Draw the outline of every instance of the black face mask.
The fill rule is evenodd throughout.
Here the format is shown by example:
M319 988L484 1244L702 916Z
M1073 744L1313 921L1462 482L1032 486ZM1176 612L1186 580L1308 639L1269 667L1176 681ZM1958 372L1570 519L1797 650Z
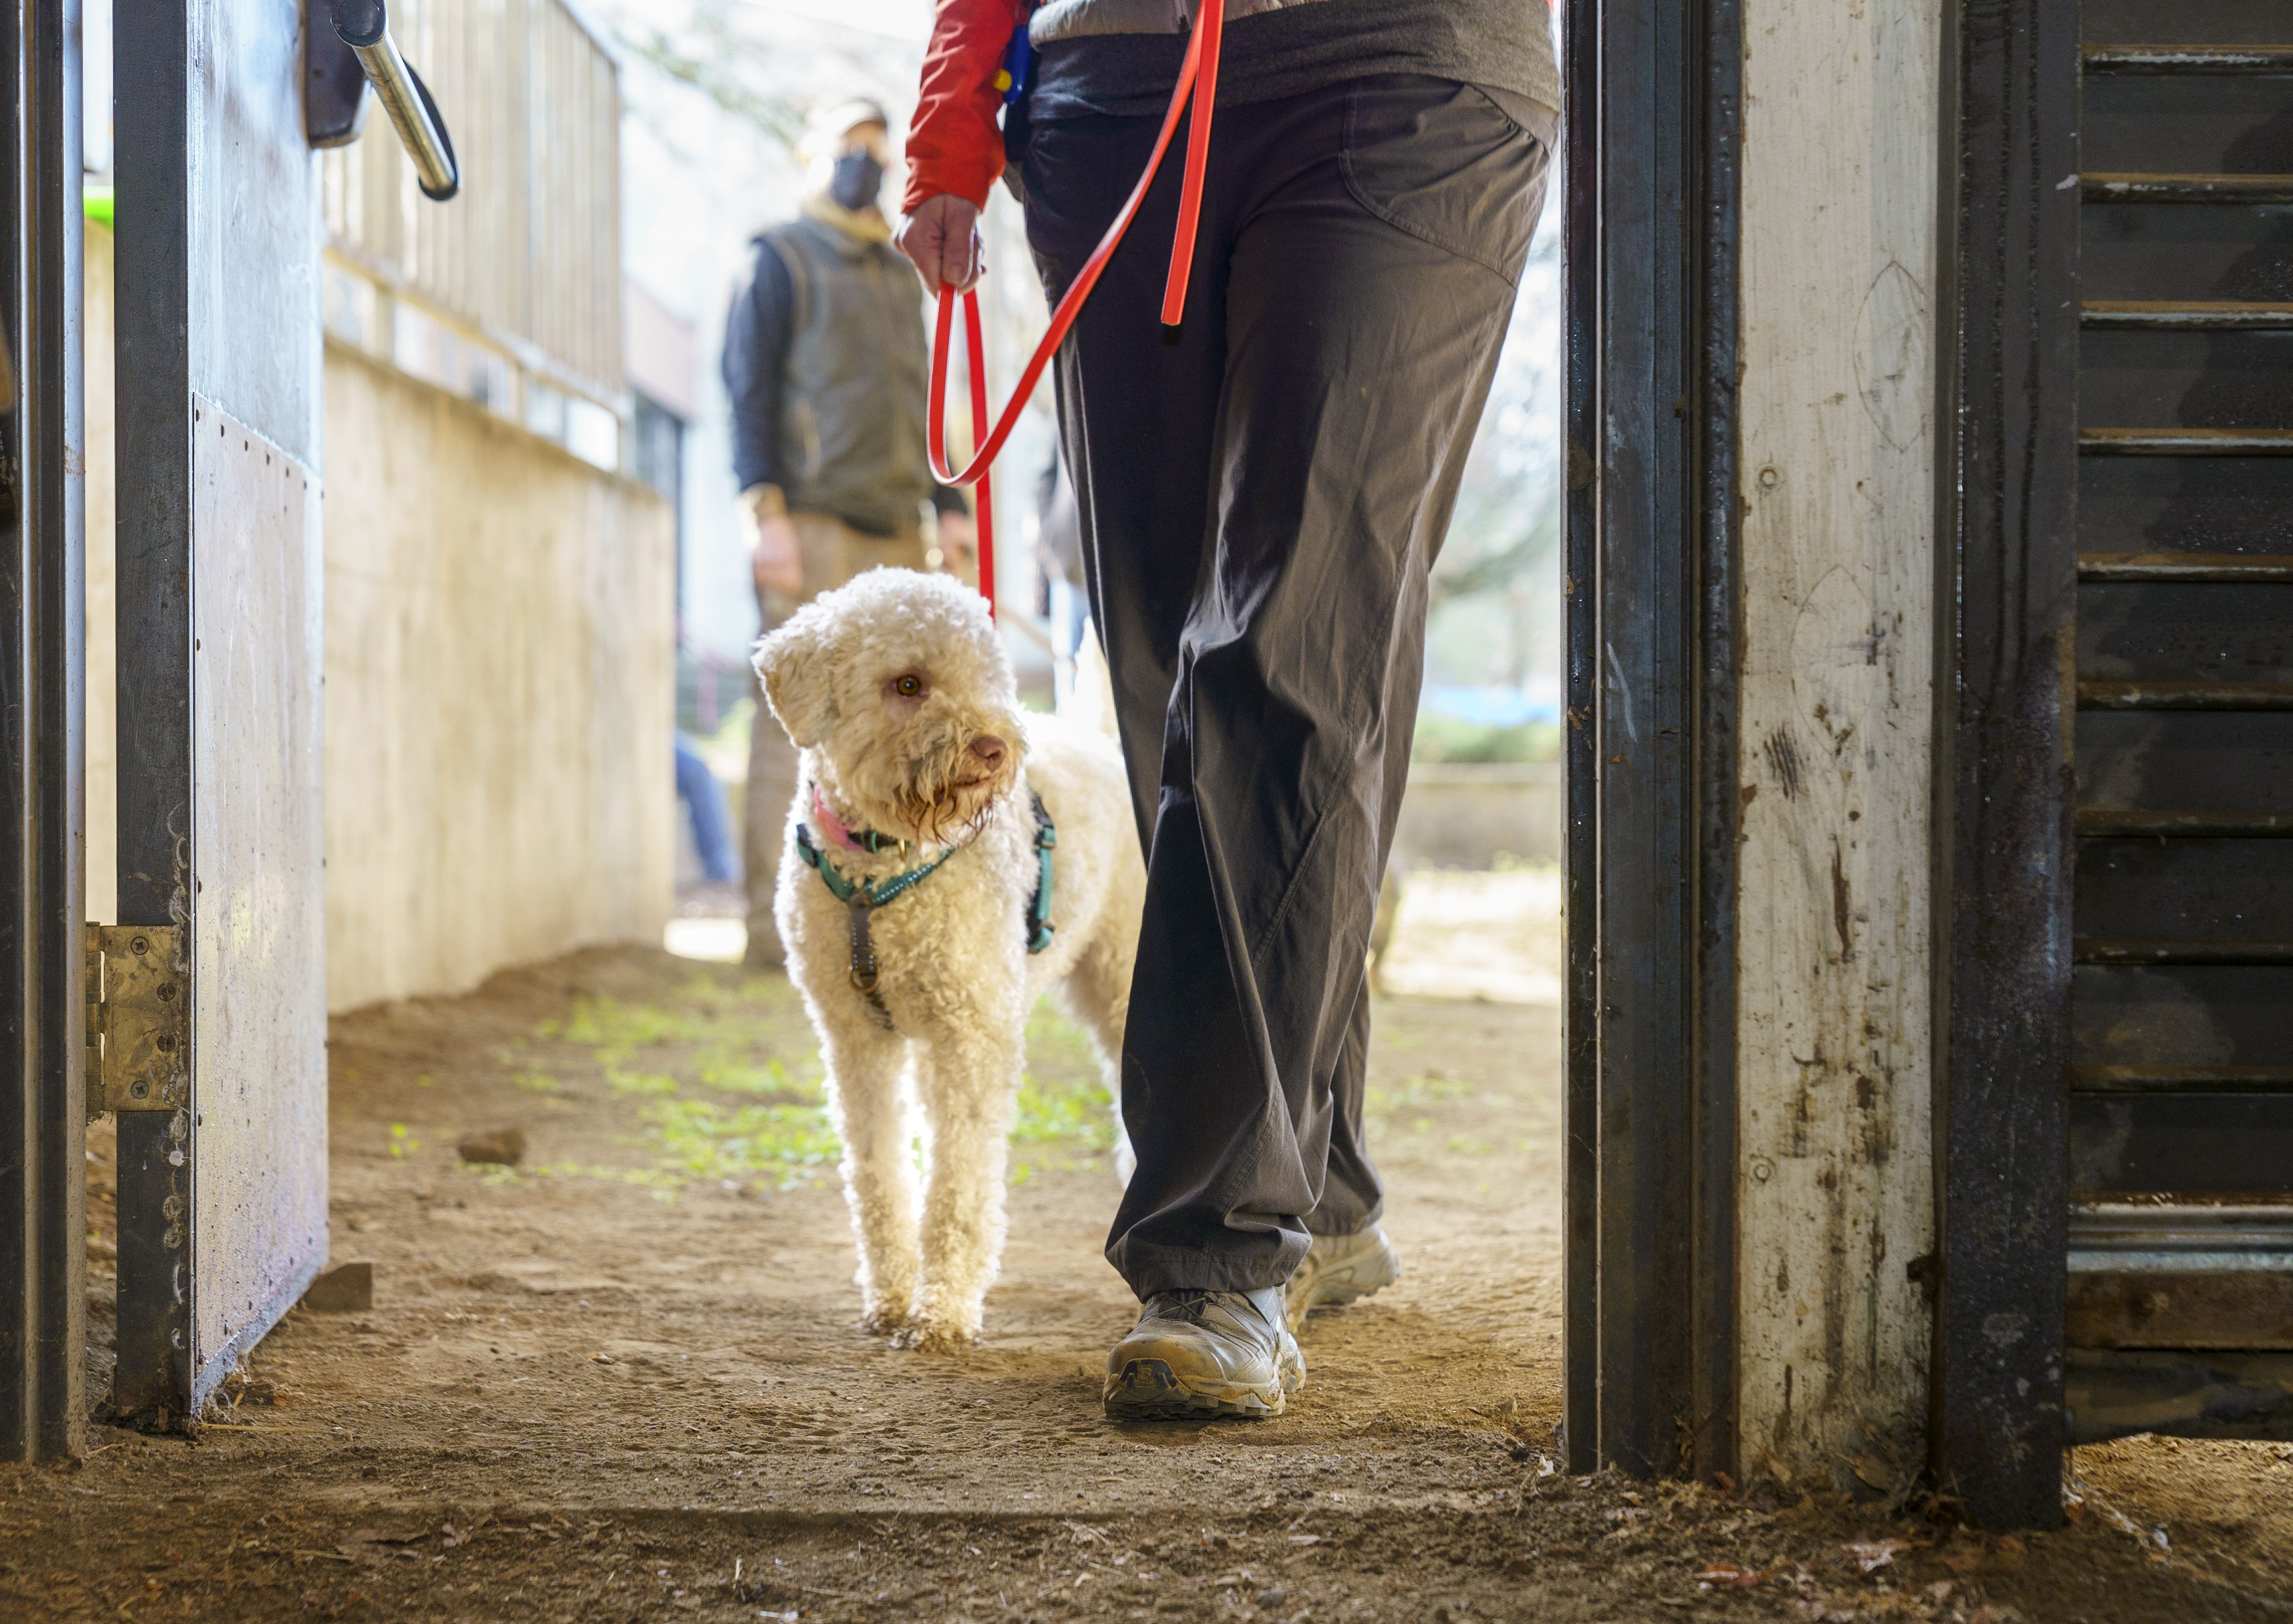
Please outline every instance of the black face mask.
M846 210L857 211L877 202L884 174L884 166L865 149L844 153L836 160L827 195Z

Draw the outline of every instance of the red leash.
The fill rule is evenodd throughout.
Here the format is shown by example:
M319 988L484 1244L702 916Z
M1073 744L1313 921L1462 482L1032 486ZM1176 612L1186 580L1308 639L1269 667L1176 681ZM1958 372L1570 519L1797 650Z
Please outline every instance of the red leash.
M993 536L991 468L1051 358L1067 335L1141 206L1175 135L1191 93L1195 93L1188 149L1161 320L1175 327L1182 318L1195 252L1216 90L1223 0L1197 0L1201 6L1181 67L1170 108L1146 167L1129 198L1051 316L1047 330L1024 369L1017 390L983 441L978 428L988 420L983 335L975 289L962 293L975 454L960 471L951 469L945 452L944 415L948 357L956 294L944 284L940 289L930 380L928 427L929 458L935 476L946 485L977 486L976 517L980 588L994 615Z

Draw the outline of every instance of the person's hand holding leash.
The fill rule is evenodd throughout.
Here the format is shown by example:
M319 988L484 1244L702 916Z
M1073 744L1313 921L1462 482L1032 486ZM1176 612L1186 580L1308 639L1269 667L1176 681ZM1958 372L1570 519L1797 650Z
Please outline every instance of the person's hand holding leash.
M913 212L903 216L894 235L895 245L917 266L929 293L936 297L944 285L962 293L976 281L982 270L982 245L977 228L978 208L967 199L951 193L942 193L923 200Z
M970 514L950 511L939 514L937 523L937 540L942 566L959 578L976 586L979 583L979 552L976 523Z

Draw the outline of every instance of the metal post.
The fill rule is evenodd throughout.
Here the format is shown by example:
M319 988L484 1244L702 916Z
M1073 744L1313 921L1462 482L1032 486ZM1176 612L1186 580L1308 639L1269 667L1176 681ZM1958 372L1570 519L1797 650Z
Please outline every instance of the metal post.
M1735 1463L1734 1231L1737 546L1735 359L1740 22L1736 0L1575 0L1568 11L1568 793L1566 1148L1566 1429L1570 1469L1611 1464L1637 1475L1732 1469Z
M116 244L118 502L117 567L118 924L157 926L192 919L191 541L190 164L192 12L175 0L116 0ZM191 1284L187 1248L194 1147L188 1112L123 1112L118 1119L118 1281L113 1405L119 1416L179 1426L190 1403Z
M2079 8L2075 0L1960 0L1946 8L1945 290L1941 368L1936 719L1935 1152L1940 1245L1931 1427L1932 1466L1939 1486L1961 1497L1968 1519L1993 1528L2059 1523L2067 1248L2071 963L2071 692L2076 584L2078 214L2078 143Z
M0 1458L45 1459L75 1454L84 1441L85 1179L83 901L84 594L82 504L80 76L77 0L24 0L9 13L0 52L0 104L16 110L9 141L0 144L0 183L12 212L0 265L0 330L11 364L0 399Z

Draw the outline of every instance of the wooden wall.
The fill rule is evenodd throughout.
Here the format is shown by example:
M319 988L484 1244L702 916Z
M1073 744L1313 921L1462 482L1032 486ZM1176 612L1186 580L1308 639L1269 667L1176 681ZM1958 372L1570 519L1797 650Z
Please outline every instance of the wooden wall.
M1932 1251L1929 838L1934 516L1934 339L1941 0L1746 0L1742 295L1743 660L1740 690L1741 902L1738 932L1739 1450L1746 1468L1892 1488L1922 1467L1931 1323L1919 1262Z
M328 243L390 286L405 289L568 385L610 399L622 389L619 85L612 59L574 12L556 0L417 0L392 7L396 36L439 102L458 150L464 186L459 198L442 209L417 195L408 162L378 107L369 107L367 136L321 156L321 189Z

